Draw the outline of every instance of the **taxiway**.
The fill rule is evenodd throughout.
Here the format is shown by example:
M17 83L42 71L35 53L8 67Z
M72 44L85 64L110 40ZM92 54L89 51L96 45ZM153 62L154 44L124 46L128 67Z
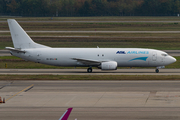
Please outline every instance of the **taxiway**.
M145 120L150 119L157 120L161 119L166 120L180 120L180 81L14 81L8 80L10 81L0 81L0 96L6 98L6 104L0 104L0 113L1 119L6 120L10 120L14 119L21 120L41 120L39 119L48 120L58 120L59 118L69 106L74 108L68 120L73 120L76 118L79 120L140 120L138 119Z
M130 69L120 69L112 71L103 71L99 69L93 69L93 72L88 74L86 69L0 69L0 75L180 75L180 69L160 69L160 71L159 73L155 73L155 69L132 69L128 68Z

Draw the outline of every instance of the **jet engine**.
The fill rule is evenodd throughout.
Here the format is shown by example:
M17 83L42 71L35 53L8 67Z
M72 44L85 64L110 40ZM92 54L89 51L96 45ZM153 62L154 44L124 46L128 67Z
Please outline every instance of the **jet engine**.
M101 70L117 70L117 62L113 61L108 61L110 62L102 62L101 65Z

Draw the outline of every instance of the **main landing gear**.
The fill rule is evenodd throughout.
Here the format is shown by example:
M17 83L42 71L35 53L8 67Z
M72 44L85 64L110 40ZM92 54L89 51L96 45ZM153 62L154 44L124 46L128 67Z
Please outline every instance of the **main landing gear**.
M89 73L92 73L92 68L91 67L87 69L88 74Z

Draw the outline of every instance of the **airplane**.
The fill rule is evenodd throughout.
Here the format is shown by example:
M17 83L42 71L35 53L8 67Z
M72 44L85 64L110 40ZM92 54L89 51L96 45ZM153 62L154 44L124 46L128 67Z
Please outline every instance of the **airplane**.
M68 108L64 113L59 119L60 120L68 120L68 118L73 108Z
M164 68L165 68L165 66L173 63L176 62L176 59L165 52L158 50L153 49L133 48L98 48L100 47L94 48L54 48L36 43L34 42L17 22L17 21L13 19L9 19L7 20L9 27L10 31L14 47L14 48L10 47L6 47L6 49L10 50L11 55L19 57L25 60L31 61L44 64L56 66L77 67L88 67L86 72L91 73L92 71L92 67L96 67L102 70L117 70L117 67L156 67L155 72L159 74L159 69Z

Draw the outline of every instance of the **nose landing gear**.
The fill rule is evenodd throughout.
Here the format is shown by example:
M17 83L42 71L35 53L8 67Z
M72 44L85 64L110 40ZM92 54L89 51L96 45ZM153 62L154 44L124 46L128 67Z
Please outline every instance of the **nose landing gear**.
M155 72L158 73L159 73L159 69L156 69Z
M166 67L164 66L158 66L155 71L157 73L159 73L159 69L162 69Z

